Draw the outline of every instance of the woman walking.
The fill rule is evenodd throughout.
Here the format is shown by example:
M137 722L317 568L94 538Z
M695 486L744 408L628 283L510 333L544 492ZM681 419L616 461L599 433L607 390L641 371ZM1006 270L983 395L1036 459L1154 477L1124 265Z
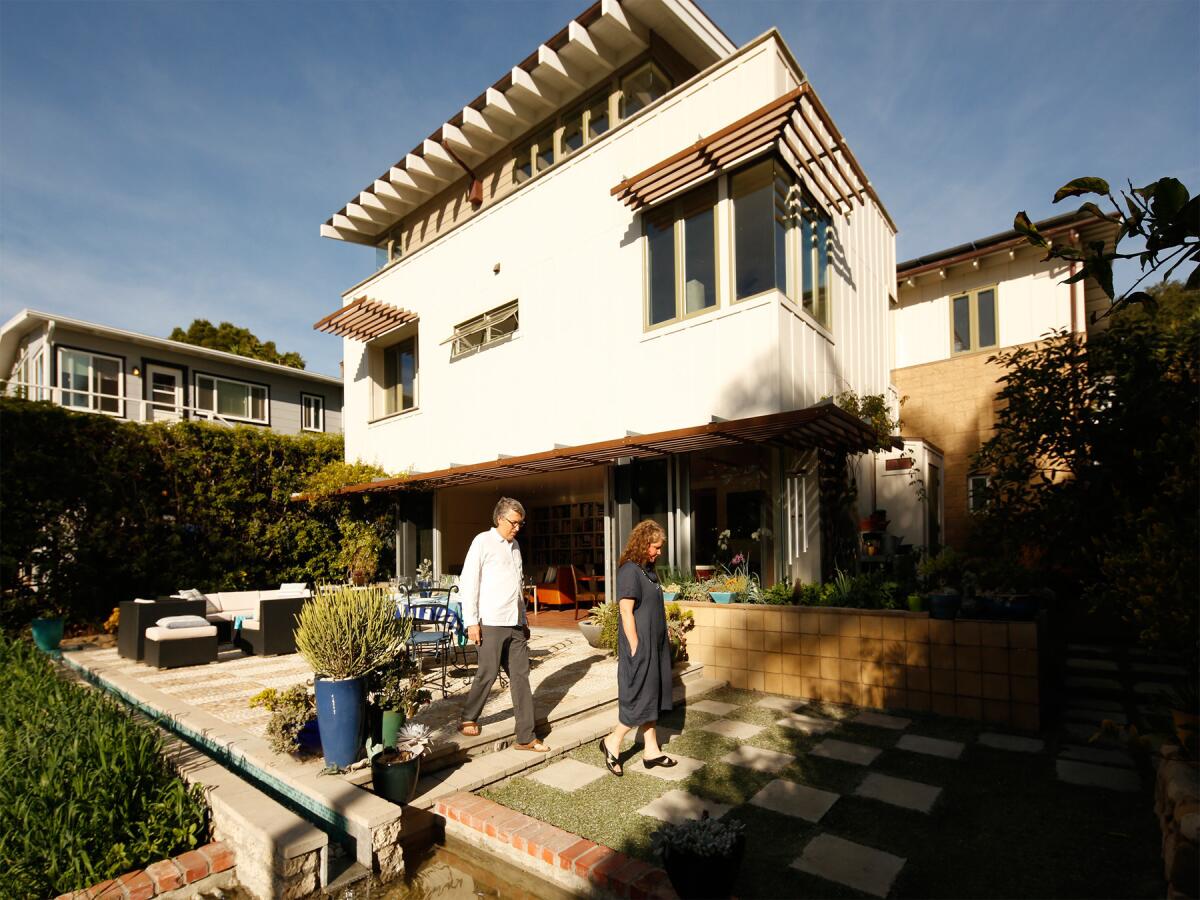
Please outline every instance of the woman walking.
M665 540L664 530L655 521L645 520L633 529L618 564L617 587L620 616L618 635L618 725L599 745L610 773L620 777L624 773L619 758L621 745L626 735L635 728L641 733L644 747L643 764L645 768L674 766L677 762L663 753L657 739L656 723L660 713L672 710L671 657L662 591L654 567Z

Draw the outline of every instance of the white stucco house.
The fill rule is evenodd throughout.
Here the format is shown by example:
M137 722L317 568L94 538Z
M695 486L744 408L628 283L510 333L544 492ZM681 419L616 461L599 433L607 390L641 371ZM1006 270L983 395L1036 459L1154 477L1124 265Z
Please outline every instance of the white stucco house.
M197 420L270 429L283 434L341 432L342 390L341 378L52 313L23 308L0 327L0 379L7 394L48 401L75 410L134 422Z
M429 122L430 136L372 179L319 229L326 238L377 247L379 270L344 292L341 304L314 326L344 341L346 455L406 476L351 488L392 495L400 509L399 571L429 556L440 572L454 572L501 494L516 497L528 508L529 526L520 538L528 567L565 563L610 574L632 523L653 516L667 528L669 563L685 569L742 551L767 585L784 575L811 581L821 576L821 505L815 466L818 450L862 452L872 439L864 425L826 400L844 392L888 395L893 366L888 300L895 290L895 225L800 65L774 29L738 48L691 0L599 0L443 122ZM868 513L876 503L874 462L865 456L859 462L859 508Z

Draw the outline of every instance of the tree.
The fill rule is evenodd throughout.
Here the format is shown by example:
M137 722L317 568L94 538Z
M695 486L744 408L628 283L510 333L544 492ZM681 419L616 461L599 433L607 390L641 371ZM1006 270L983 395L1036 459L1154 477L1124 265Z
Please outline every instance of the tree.
M279 353L273 341L263 342L249 330L224 321L215 327L206 319L195 319L186 330L176 326L169 335L169 339L301 369L306 367L302 357L296 352Z
M1054 244L1040 233L1024 211L1017 212L1013 229L1026 236L1029 243L1047 251L1044 261L1056 258L1081 264L1081 269L1063 283L1071 283L1092 277L1114 303L1110 312L1132 303L1155 303L1153 293L1136 289L1149 276L1166 267L1161 281L1165 284L1178 267L1188 262L1200 263L1200 197L1190 197L1187 188L1175 178L1164 177L1144 187L1122 191L1128 216L1113 196L1108 183L1100 177L1076 178L1059 189L1052 200L1056 203L1068 197L1095 194L1108 199L1115 211L1108 213L1091 201L1083 203L1081 208L1096 218L1119 225L1115 246L1108 250L1102 241L1090 242L1086 248L1075 248L1066 243ZM1118 298L1113 285L1113 261L1134 258L1139 260L1143 276ZM1134 252L1121 252L1120 243L1131 238L1144 240L1144 249ZM1186 290L1200 290L1200 264L1187 277Z
M1200 291L1189 291L1177 282L1150 288L1147 302L1116 308L1105 331L1085 339L1061 330L1035 346L1019 347L993 356L1003 367L995 433L977 452L972 465L990 474L985 510L979 515L974 537L990 555L1037 571L1063 589L1075 585L1092 608L1114 613L1135 629L1145 644L1195 657L1198 637L1196 599L1200 594L1200 327Z

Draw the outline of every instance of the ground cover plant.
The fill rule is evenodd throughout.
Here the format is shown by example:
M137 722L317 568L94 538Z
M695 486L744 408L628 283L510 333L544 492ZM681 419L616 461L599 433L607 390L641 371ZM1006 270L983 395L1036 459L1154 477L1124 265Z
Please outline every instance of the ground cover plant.
M677 706L659 725L676 731L665 748L672 754L708 763L679 784L646 775L640 764L640 749L623 754L624 778L606 776L568 794L522 776L482 792L496 802L657 865L650 838L661 823L636 811L667 791L680 787L707 799L734 806L727 815L746 826L746 849L735 897L859 897L865 895L790 867L815 835L827 833L903 857L907 861L892 889L893 897L1161 897L1160 835L1147 793L1121 794L1058 782L1053 753L1027 754L989 748L974 741L988 726L966 720L916 717L904 733L967 742L962 759L950 760L899 750L897 731L848 721L859 710L830 704L810 703L799 711L835 720L838 726L828 737L878 748L883 752L869 768L807 754L823 738L776 725L783 713L753 705L766 695L726 687L705 697L740 706L727 717L765 727L745 742L698 729L717 716ZM776 777L841 795L818 824L748 804L749 799ZM929 815L853 794L869 771L943 788L941 796ZM741 744L791 754L797 759L777 775L718 762ZM569 753L571 757L602 769L604 760L593 742Z
M0 636L0 823L0 897L46 897L81 889L199 846L207 839L206 808L200 786L187 788L163 758L161 735L153 727L130 717L103 693L61 679L51 662L27 643Z
M162 595L192 587L207 591L271 588L285 582L342 581L347 573L339 559L344 521L368 522L382 534L389 532L390 506L363 497L337 498L332 493L342 485L384 474L374 467L344 464L342 435L284 435L251 426L230 427L190 421L171 424L120 422L105 416L73 412L45 402L0 397L5 447L0 459L0 582L4 587L0 626L10 633L25 626L37 613L65 614L71 622L100 624L120 601ZM309 500L294 501L294 492L311 492Z

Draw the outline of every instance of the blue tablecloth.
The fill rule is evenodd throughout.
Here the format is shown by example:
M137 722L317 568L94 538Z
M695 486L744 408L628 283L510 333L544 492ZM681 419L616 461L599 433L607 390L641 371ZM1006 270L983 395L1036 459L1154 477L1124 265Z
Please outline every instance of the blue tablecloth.
M434 600L426 600L414 599L411 607L402 601L397 601L397 616L411 616L426 621L448 621L452 626L456 644L460 646L466 645L467 641L466 629L463 625L461 605L459 601L451 600L447 610L442 602Z

